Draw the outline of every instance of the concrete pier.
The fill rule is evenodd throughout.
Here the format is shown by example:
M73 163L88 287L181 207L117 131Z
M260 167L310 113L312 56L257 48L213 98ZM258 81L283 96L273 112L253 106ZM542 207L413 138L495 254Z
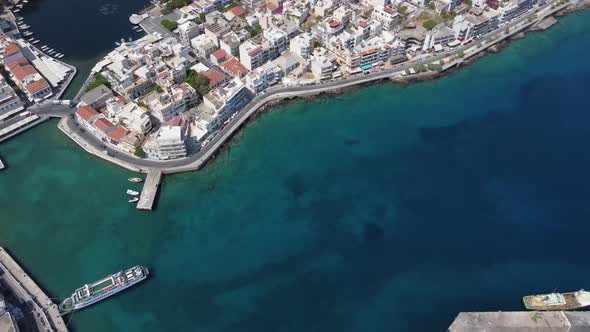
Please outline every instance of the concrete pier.
M525 312L461 312L448 329L449 332L477 332L484 331L491 332L498 331L507 332L511 331L552 332L590 331L590 312L550 311L543 312L527 311Z
M157 194L158 190L163 174L161 170L154 169L150 169L147 174L147 177L141 193L140 198L137 205L137 209L142 210L152 210Z
M0 276L11 289L18 298L24 303L30 303L33 308L33 312L39 331L58 332L66 332L68 331L65 323L59 312L58 307L52 301L4 249L0 246L0 269L3 273Z

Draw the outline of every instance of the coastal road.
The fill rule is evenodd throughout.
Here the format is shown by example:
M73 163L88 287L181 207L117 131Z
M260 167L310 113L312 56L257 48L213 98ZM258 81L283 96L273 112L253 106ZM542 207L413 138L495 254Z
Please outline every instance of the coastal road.
M270 101L300 96L317 94L382 79L388 79L414 67L440 61L463 52L469 55L481 52L488 47L524 28L534 23L525 21L534 13L530 13L505 26L484 36L479 40L469 45L460 47L450 52L428 56L423 58L396 65L385 70L368 74L363 74L344 79L306 86L283 87L271 88L251 100L235 117L227 126L220 131L201 151L187 158L163 161L159 160L141 159L107 146L99 139L81 128L74 118L68 116L62 120L64 130L75 133L83 141L78 143L93 151L95 155L108 159L115 159L130 166L141 169L157 168L169 173L190 171L199 169L247 119L263 106ZM107 151L111 158L107 158L103 151ZM491 38L495 40L492 42L484 42ZM504 33L507 29L511 29L509 34ZM537 12L542 11L547 8L549 4ZM45 112L52 112L49 106ZM513 32L511 28L518 25Z

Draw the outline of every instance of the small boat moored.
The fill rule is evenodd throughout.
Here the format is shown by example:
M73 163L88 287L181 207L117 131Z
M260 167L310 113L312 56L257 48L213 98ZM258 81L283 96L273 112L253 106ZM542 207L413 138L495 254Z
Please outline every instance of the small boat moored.
M127 189L126 193L130 195L135 196L139 195L139 192L129 189Z
M128 181L134 183L139 183L143 181L141 178L133 177L131 178L129 178Z
M529 310L555 311L574 310L584 308L590 306L590 292L589 292L582 289L576 292L560 293L555 293L535 295L524 296L523 301L525 308Z
M138 197L134 197L134 198L128 200L129 203L133 203L139 201L139 198Z

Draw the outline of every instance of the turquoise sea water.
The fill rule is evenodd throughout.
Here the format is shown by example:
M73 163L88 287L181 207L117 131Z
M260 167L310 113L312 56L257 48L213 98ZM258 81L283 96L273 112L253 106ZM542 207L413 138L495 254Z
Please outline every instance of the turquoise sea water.
M200 172L166 177L156 212L140 213L126 203L129 173L83 153L49 122L0 146L0 154L10 167L0 173L0 244L10 250L53 297L63 297L83 283L93 281L106 274L138 263L150 267L154 274L144 284L72 316L75 331L444 331L459 311L520 310L523 294L588 287L589 268L584 257L589 216L590 170L590 105L586 97L590 74L586 53L590 46L590 11L568 16L547 32L532 34L507 48L441 80L402 87L389 84L366 88L349 95L309 102L297 101L274 110L247 126L224 155Z

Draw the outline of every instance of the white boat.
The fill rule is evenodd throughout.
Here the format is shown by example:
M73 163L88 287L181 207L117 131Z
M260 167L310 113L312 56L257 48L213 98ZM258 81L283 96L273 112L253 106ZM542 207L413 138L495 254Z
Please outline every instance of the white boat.
M34 40L34 37L32 37L27 40L31 42Z
M36 44L40 42L40 40L36 39L38 40L34 40L33 39L32 44Z
M64 55L60 53L60 54L56 56L58 59L61 59Z
M131 178L129 178L128 181L134 183L139 183L143 181L141 178L133 177Z
M139 201L139 198L138 197L134 197L134 198L128 200L129 203L133 203Z
M16 13L21 11L19 10L21 9L17 9L13 11Z
M42 47L41 45L41 50L45 51L46 50L48 49L48 46L44 45Z
M139 192L129 189L127 189L126 193L130 195L135 196L139 195Z

